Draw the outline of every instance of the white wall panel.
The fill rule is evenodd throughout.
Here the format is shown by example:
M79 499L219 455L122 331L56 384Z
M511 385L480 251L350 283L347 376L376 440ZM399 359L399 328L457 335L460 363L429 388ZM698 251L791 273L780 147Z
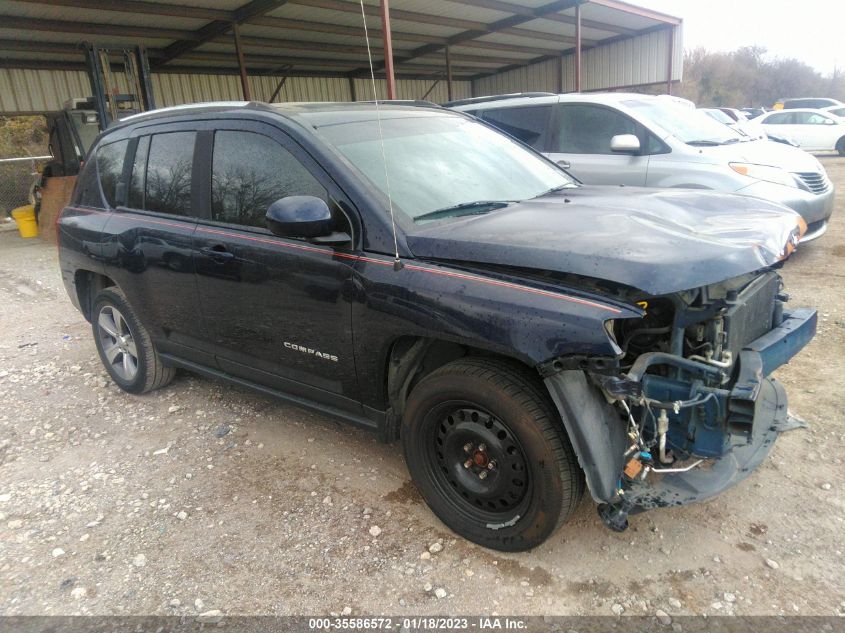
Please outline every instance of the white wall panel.
M631 38L617 41L585 50L582 55L582 90L596 90L661 83L668 79L670 30L662 29ZM474 81L476 96L532 91L557 91L558 60L550 60L484 78ZM674 29L672 81L681 81L683 74L683 45L682 26ZM564 92L575 91L575 67L574 54L566 53L562 59L562 88Z

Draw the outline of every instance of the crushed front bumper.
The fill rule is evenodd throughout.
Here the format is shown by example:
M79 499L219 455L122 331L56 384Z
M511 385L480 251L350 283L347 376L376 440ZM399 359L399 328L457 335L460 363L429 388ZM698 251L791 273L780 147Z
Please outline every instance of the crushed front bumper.
M750 433L736 432L729 435L730 449L722 456L690 471L659 475L651 481L631 481L624 495L630 514L654 508L681 505L705 500L717 495L740 482L756 469L769 453L780 433L805 425L788 414L786 392L780 383L766 376L795 356L814 337L817 325L817 311L810 309L799 309L785 315L782 324L743 347L739 359L739 373L728 400L728 424L733 416L751 419Z
M814 337L818 315L813 309L800 309L787 314L780 325L743 347L740 353L737 377L727 396L724 424L728 447L722 455L704 461L698 466L684 472L661 473L653 469L645 479L621 477L625 449L630 443L623 425L608 418L608 403L603 399L591 403L586 397L586 381L578 380L577 372L562 372L545 380L560 411L593 497L599 504L599 514L608 526L616 530L626 529L628 515L656 508L676 506L705 500L717 495L746 478L769 454L779 434L804 424L788 415L786 393L780 383L768 376L773 370L787 362Z
M786 393L781 384L773 379L767 378L762 381L755 404L754 422L750 438L743 435L732 435L730 451L720 458L714 460L705 466L684 472L659 475L653 480L645 482L637 481L631 483L625 494L625 499L630 508L628 513L633 514L655 508L676 506L702 501L717 495L740 482L755 470L768 455L780 433L799 427L803 424L788 415Z

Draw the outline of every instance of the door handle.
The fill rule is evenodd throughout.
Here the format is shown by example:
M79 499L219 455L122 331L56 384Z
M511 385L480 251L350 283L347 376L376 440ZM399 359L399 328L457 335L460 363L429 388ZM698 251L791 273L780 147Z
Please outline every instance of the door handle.
M223 263L234 259L235 255L227 250L225 246L220 244L212 246L208 246L200 248L200 252L216 262Z
M557 161L557 164L565 169L571 168L570 167L570 163L566 160L562 159Z

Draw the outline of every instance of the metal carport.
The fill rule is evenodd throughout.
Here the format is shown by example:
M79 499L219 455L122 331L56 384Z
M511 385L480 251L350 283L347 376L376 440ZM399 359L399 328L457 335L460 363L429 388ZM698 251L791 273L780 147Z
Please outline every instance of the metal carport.
M87 40L115 50L141 44L147 48L158 106L222 99L290 100L349 100L372 99L360 4L352 0L209 0L149 1L143 0L5 0L0 7L0 114L56 111L67 98L90 95L80 43ZM388 0L364 0L381 97L443 100L492 93L528 90L575 91L664 84L667 91L682 77L681 19L615 0Z

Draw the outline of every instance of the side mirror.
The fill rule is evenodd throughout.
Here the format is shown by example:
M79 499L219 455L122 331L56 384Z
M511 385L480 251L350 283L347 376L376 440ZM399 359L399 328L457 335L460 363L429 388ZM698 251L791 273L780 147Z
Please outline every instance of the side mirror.
M613 136L611 140L610 148L612 152L634 154L639 153L641 148L639 138L633 134L622 134Z
M271 232L279 237L300 238L317 238L331 235L333 231L333 220L332 215L325 201L313 196L290 196L275 201L269 207L266 213L266 223Z

